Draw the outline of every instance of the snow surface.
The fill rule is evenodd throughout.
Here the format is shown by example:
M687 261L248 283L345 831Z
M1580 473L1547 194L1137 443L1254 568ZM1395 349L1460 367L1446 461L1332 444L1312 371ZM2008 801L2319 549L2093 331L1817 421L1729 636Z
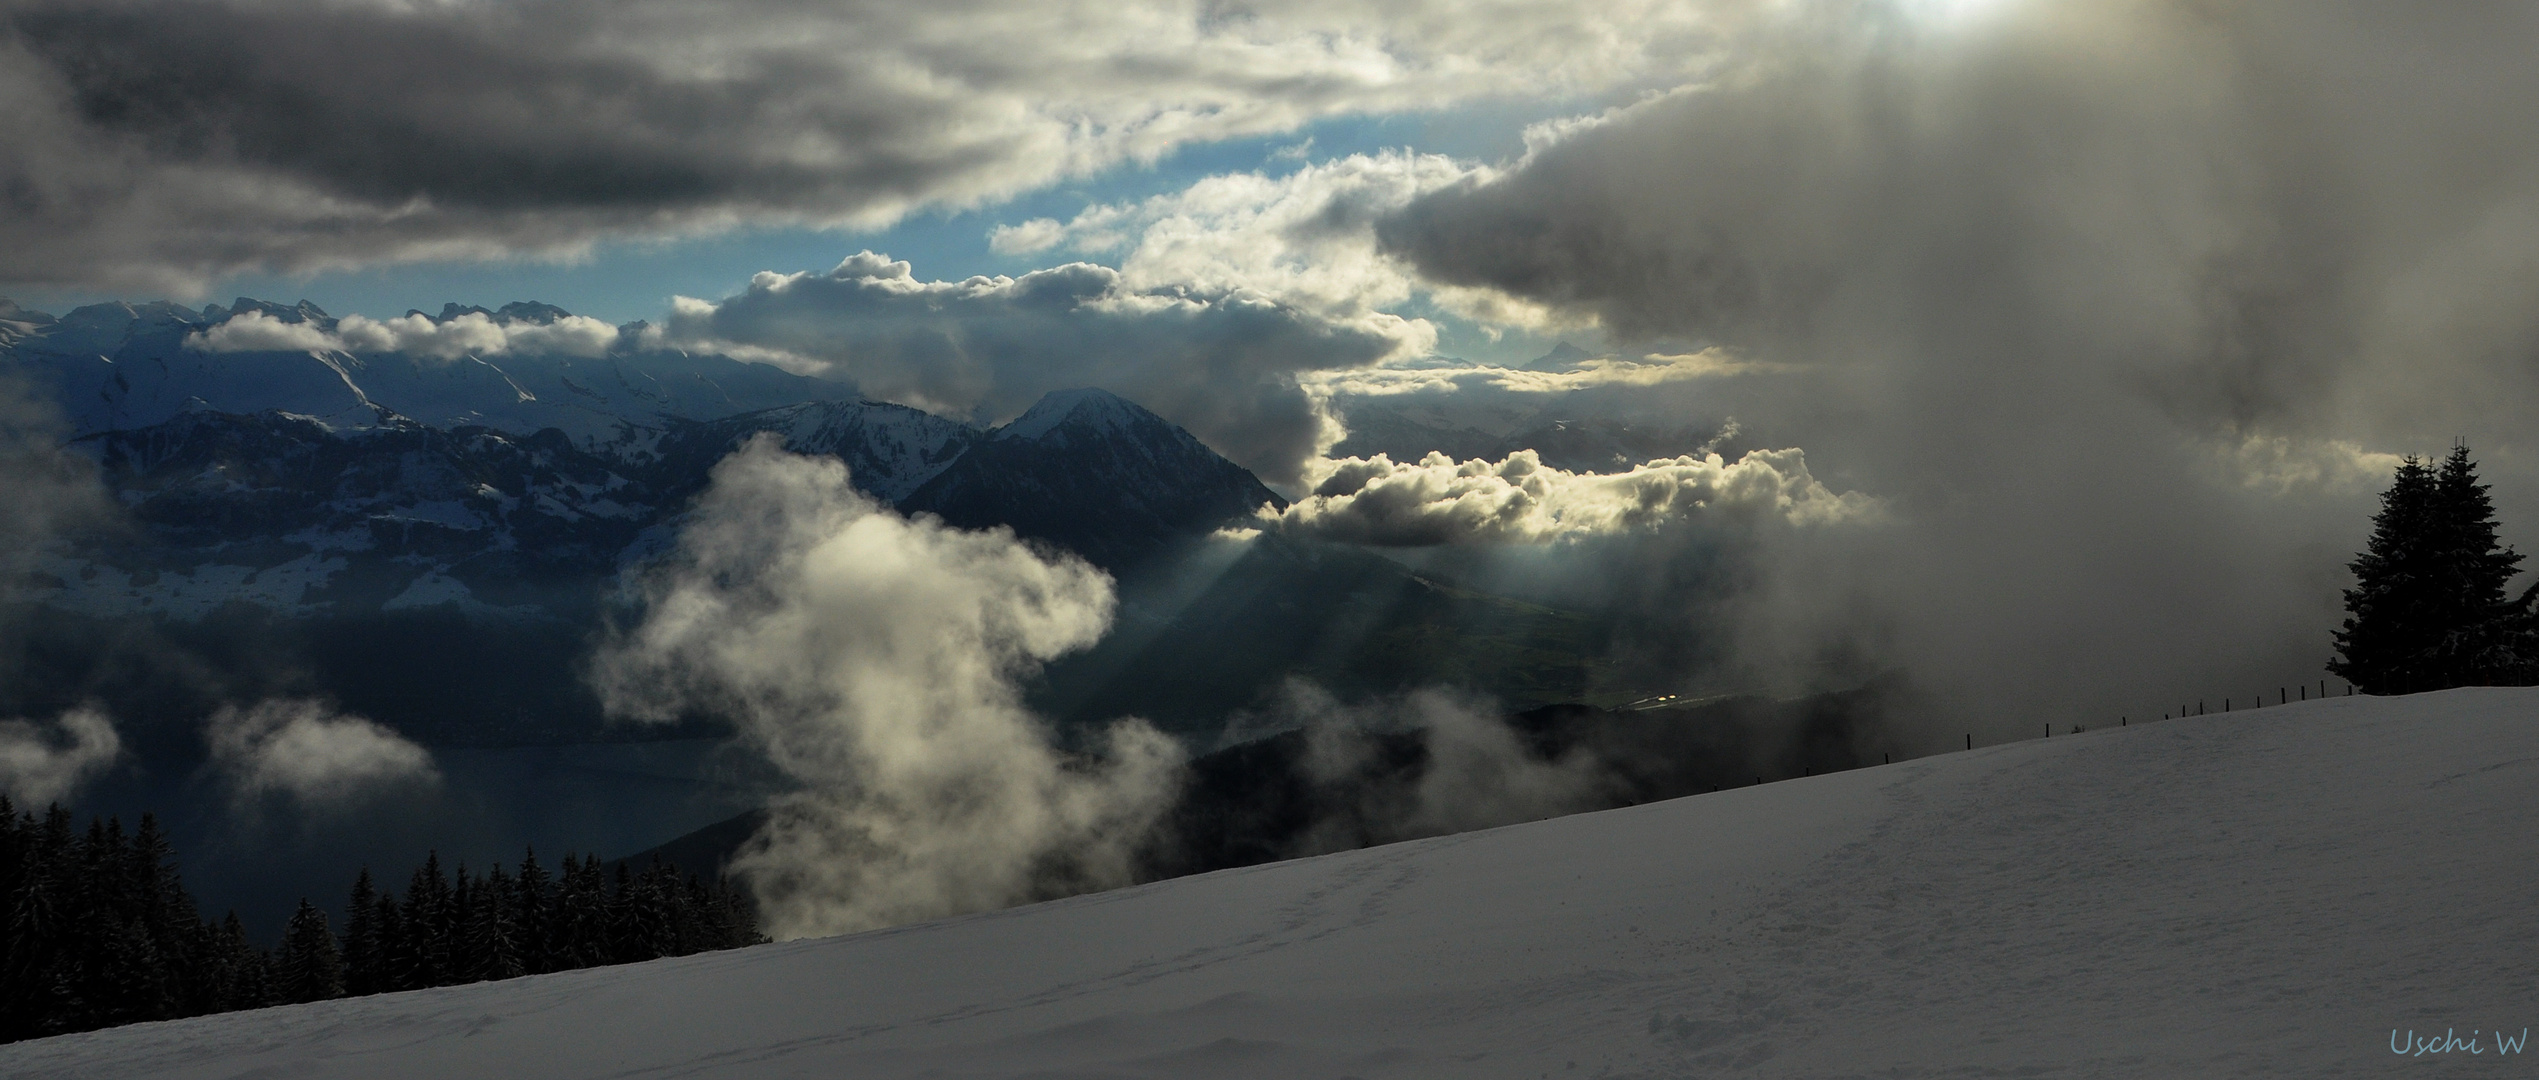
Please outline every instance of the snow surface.
M2498 1057L2488 1032L2539 1027L2532 861L2539 852L2539 690L2475 689L2397 699L2338 699L2019 743L1577 817L1216 874L940 923L607 969L133 1027L0 1047L0 1074L16 1077L826 1077L2357 1076L2433 1068L2445 1075L2528 1074L2530 1060ZM2391 1052L2392 1030L2481 1040L2436 1063Z

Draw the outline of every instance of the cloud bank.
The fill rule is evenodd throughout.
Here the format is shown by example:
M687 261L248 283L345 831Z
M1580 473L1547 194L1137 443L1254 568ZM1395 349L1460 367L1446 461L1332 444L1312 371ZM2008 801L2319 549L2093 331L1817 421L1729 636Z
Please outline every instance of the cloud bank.
M2367 4L2006 4L1949 22L1914 4L1805 4L1737 43L1737 57L1701 83L1550 133L1513 167L1423 195L1374 224L1385 250L1431 282L1500 292L1596 324L1614 343L1651 352L1719 348L1773 372L1698 385L1708 404L1774 445L1798 445L1831 486L1879 494L1898 526L1802 553L1760 551L1745 637L1799 657L1843 651L1911 669L1982 714L2096 714L2303 680L2325 659L2344 562L2361 540L2381 455L2471 441L2497 485L2508 533L2539 523L2539 484L2524 423L2538 401L2539 135L2518 114L2539 89L2528 55L2539 19L2521 8L2408 13Z
M366 717L340 713L315 700L273 699L248 707L226 706L211 717L205 728L212 766L230 786L234 797L248 802L270 795L285 796L307 809L335 809L403 786L437 783L441 775L427 750Z
M598 238L708 232L745 224L876 225L920 207L973 205L1126 162L1150 162L1184 144L1285 131L1319 117L1437 108L1526 91L1559 97L1675 80L1706 61L1723 27L1745 18L1744 5L1640 0L1581 9L1533 3L1292 4L1241 10L1159 1L1058 8L1020 3L921 5L770 0L410 4L395 0L12 0L0 5L0 206L0 246L14 253L0 280L51 286L188 288L244 267L291 271L428 259L571 254Z
M287 321L262 311L249 310L186 337L186 346L208 352L301 351L367 354L398 352L446 360L469 355L562 355L593 358L607 355L622 337L617 328L588 316L567 316L545 323L496 319L482 312L466 312L438 322L417 312L381 321L356 314L338 320L331 329L308 321Z
M82 707L65 712L48 724L17 718L0 720L0 794L5 794L22 810L38 809L74 794L82 785L111 766L121 755L122 742L109 717L95 708Z
M1014 277L977 277L957 282L920 280L907 263L864 251L824 273L760 273L744 293L713 302L681 298L662 328L666 340L686 347L717 350L852 380L869 396L989 422L1011 419L1048 391L1094 385L1125 395L1188 430L1225 456L1275 482L1295 479L1325 437L1322 418L1294 376L1299 371L1364 365L1400 349L1390 317L1357 323L1333 321L1250 292L1139 291L1112 268L1076 262Z
M1491 175L1491 170L1441 155L1395 151L1352 155L1302 166L1280 177L1244 172L1206 177L1184 189L1136 202L1090 206L1066 223L1041 218L991 231L991 247L1011 255L1059 250L1081 254L1118 256L1122 284L1137 290L1184 289L1204 293L1242 292L1261 295L1332 320L1356 323L1405 340L1404 353L1424 354L1436 335L1422 320L1392 320L1382 311L1410 299L1422 282L1379 248L1370 224L1422 194Z
M655 721L697 711L725 717L802 791L771 806L771 818L730 867L755 893L768 931L781 938L850 932L1130 883L1135 853L1177 792L1183 751L1142 721L1121 721L1100 734L1092 755L1063 753L1046 724L1021 705L1020 681L1047 659L1092 645L1109 626L1115 602L1108 578L1076 557L1043 557L1001 529L973 533L898 515L852 489L838 461L790 455L762 435L718 465L669 562L646 581L644 621L606 647L592 676L612 714Z
M1415 463L1397 464L1384 455L1331 462L1310 494L1280 511L1264 507L1256 520L1261 528L1292 535L1379 546L1419 547L1454 544L1535 544L1638 531L1698 515L1719 522L1777 519L1800 525L1876 520L1880 505L1866 494L1831 492L1808 472L1803 451L1752 451L1733 464L1714 455L1660 460L1612 474L1575 473L1544 466L1535 450L1515 452L1499 462L1460 461L1436 452Z

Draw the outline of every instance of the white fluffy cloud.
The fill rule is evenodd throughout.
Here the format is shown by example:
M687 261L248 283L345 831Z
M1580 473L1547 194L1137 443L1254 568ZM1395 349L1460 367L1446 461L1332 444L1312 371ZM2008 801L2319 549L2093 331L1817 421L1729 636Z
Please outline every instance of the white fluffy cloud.
M1750 452L1732 464L1715 455L1659 460L1613 474L1573 473L1543 465L1534 450L1518 451L1499 461L1457 461L1439 452L1413 463L1395 463L1384 455L1327 462L1311 494L1281 511L1263 507L1258 525L1287 534L1388 546L1499 543L1534 544L1643 531L1697 516L1716 521L1775 519L1803 525L1876 520L1882 511L1877 500L1858 492L1833 493L1810 474L1801 450Z
M1427 361L1310 373L1300 380L1318 396L1348 398L1386 398L1442 394L1531 396L1538 399L1577 391L1613 387L1646 387L1778 370L1776 366L1737 358L1719 348L1689 353L1587 358L1564 370L1537 370L1500 365Z
M16 718L0 720L0 794L10 797L22 810L37 809L73 794L80 786L112 765L121 754L121 740L109 717L92 707L68 710L48 724Z
M1185 289L1206 293L1242 290L1337 319L1362 320L1411 298L1415 279L1377 248L1372 222L1424 193L1492 176L1491 170L1439 155L1387 152L1312 163L1280 177L1244 172L1207 177L1182 190L1133 203L1090 206L1066 223L1041 218L994 230L990 244L1002 252L1025 253L1055 249L1090 255L1118 255L1123 284L1138 290ZM1404 351L1418 356L1434 341L1434 332L1418 323L1392 332L1416 335Z
M285 321L262 311L249 310L187 337L186 346L210 352L269 351L336 351L359 354L397 352L449 360L468 355L557 355L604 357L620 336L618 329L590 316L567 316L546 324L495 319L482 312L466 312L442 321L416 313L380 320L354 314L341 319L331 331L314 323Z
M1046 724L1022 706L1020 682L1043 661L1093 644L1109 626L1115 602L1108 577L1075 557L1043 557L1001 529L973 533L898 515L853 490L839 462L789 454L764 435L718 465L669 562L647 580L643 623L602 652L595 679L612 713L653 721L695 712L724 716L802 791L773 805L771 820L732 864L760 900L763 924L779 937L842 933L1128 883L1136 850L1178 790L1180 747L1138 720L1110 727L1093 761L1060 752Z
M211 718L205 730L213 764L241 800L281 794L311 808L342 805L406 785L437 783L439 773L428 751L368 718L337 712L316 701L274 699L245 708L225 707Z
M14 212L0 217L1 281L182 287L244 266L294 270L406 260L577 252L598 236L708 232L746 223L877 224L919 207L971 205L1200 142L1286 131L1320 117L1432 109L1523 94L1560 98L1675 82L1701 66L1757 4L1637 0L1583 7L1535 2L1296 3L1241 9L1171 0L1060 6L1007 2L943 5L751 0L428 4L310 0L12 0L0 6L0 114L11 118L0 174Z

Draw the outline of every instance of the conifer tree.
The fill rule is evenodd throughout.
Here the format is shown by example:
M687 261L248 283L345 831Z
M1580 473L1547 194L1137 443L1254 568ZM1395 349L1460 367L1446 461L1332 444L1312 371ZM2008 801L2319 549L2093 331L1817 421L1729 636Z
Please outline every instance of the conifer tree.
M2528 663L2529 594L2521 606L2505 602L2505 586L2522 557L2499 544L2488 487L2479 483L2465 446L2459 446L2436 468L2412 456L2404 459L2382 501L2367 548L2350 565L2357 583L2343 595L2349 616L2334 637L2338 655L2327 668L2369 694L2403 693L2499 681L2515 681Z
M414 971L410 935L406 927L401 906L391 893L383 891L373 903L380 950L377 965L373 992L391 992L419 988L419 984L413 981Z
M525 973L519 954L514 918L516 907L513 895L514 884L498 862L472 889L473 899L462 938L462 950L467 958L467 976L473 980L497 980L517 977Z
M448 962L443 981L447 984L459 984L479 980L474 970L476 959L468 950L467 934L469 926L476 918L476 884L463 860L453 876L451 898L447 919L449 930Z
M303 898L290 922L274 964L274 992L285 1003L298 1003L331 999L344 994L343 971L335 939L324 912Z
M347 903L342 955L346 995L357 996L380 992L383 988L379 917L376 907L378 896L368 868L363 866L358 875Z
M201 935L204 944L199 951L204 958L204 980L210 988L209 997L215 1002L207 1011L216 1012L258 1008L272 1003L269 992L267 958L248 941L243 925L235 912L231 911L218 927L206 927Z
M535 974L561 970L554 955L551 909L553 891L550 877L539 865L533 849L526 849L514 888L514 906L521 961L524 973Z
M2480 484L2466 445L2455 446L2441 466L2436 477L2437 537L2447 577L2443 591L2453 608L2445 614L2450 628L2439 648L2434 666L2443 685L2489 685L2519 682L2529 659L2519 648L2529 605L2507 602L2507 586L2524 557L2500 542L2488 485Z
M449 981L451 888L434 852L427 853L427 861L412 874L403 907L404 940L401 989L446 985Z

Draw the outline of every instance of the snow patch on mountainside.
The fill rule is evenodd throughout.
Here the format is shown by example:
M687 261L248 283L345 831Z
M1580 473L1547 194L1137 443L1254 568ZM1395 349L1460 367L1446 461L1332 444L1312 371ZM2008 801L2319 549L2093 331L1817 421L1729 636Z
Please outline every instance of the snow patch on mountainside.
M2526 869L2539 854L2539 689L2469 689L2397 699L2337 699L2038 740L1575 817L1214 874L934 924L550 976L147 1025L0 1047L0 1074L34 1078L601 1076L1284 1077L2381 1076L2409 1034L2477 1039L2484 1055L2445 1062L2499 1075L2527 1071L2526 1050L2499 1058L2492 1033L2537 1027L2524 946L2539 930Z
M312 590L321 590L348 565L339 555L314 552L274 565L261 567L212 563L187 568L135 571L54 553L39 555L24 587L27 598L70 612L103 617L142 611L187 621L199 620L226 603L237 602L261 606L283 614L306 617L324 608L305 599Z
M1081 388L1049 392L1013 422L997 429L993 437L999 439L1039 440L1064 423L1080 425L1096 430L1129 431L1153 415L1108 392L1097 389Z
M447 605L470 614L515 618L531 618L541 613L539 608L527 606L500 606L487 604L478 599L465 584L435 570L419 576L401 592L379 605L382 611L392 611L416 609Z
M556 427L587 451L637 452L668 420L709 420L755 409L810 400L856 400L854 386L718 356L637 347L639 335L616 334L616 346L594 350L588 333L558 337L564 324L593 324L548 305L512 304L497 312L451 305L437 318L414 312L388 322L413 332L337 339L338 322L310 304L288 307L241 297L231 308L210 305L200 311L166 304L91 304L57 320L11 307L0 331L0 357L49 386L79 435L152 426L195 406L238 414L277 409L319 418L335 429L372 426L380 407L442 429L478 424L518 436ZM491 353L460 348L472 335L504 347ZM363 349L363 340L375 345L413 344L413 351ZM259 333L223 335L226 329L250 323Z

